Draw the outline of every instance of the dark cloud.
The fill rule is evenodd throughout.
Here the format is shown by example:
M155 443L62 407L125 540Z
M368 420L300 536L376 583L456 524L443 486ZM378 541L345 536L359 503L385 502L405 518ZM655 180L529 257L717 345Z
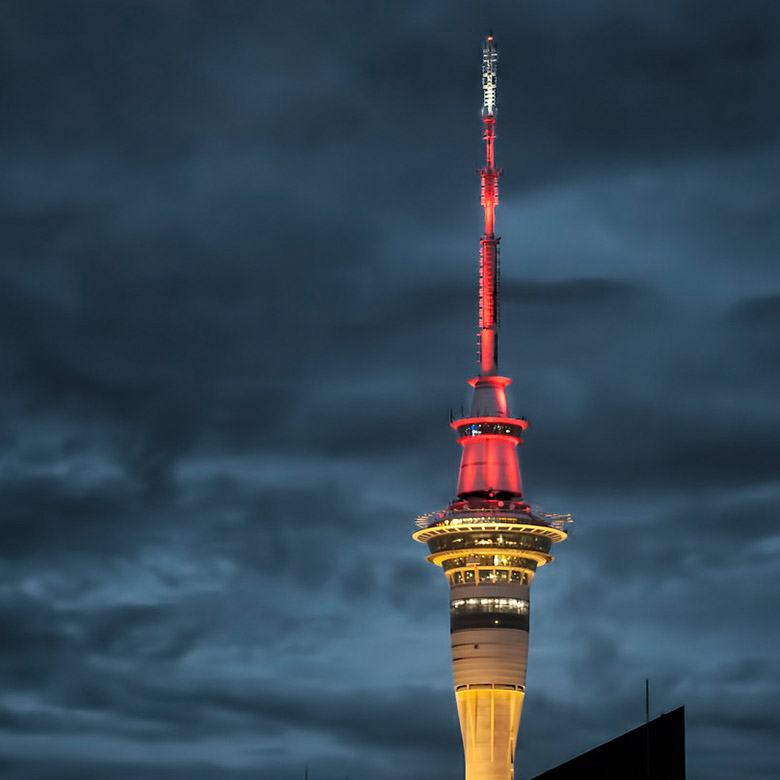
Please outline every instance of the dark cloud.
M0 490L0 656L0 773L12 779L299 777L308 762L311 777L450 777L462 768L449 665L445 583L410 537L413 516L445 505L454 489L458 457L447 413L463 405L474 366L475 268L480 223L473 164L479 159L479 38L492 25L502 46L498 159L506 169L498 218L502 236L502 369L513 378L514 408L532 421L522 455L530 501L576 514L577 527L535 584L531 660L517 772L529 776L642 722L644 678L651 677L656 712L687 704L691 778L776 777L776 671L778 452L778 107L780 11L760 0L734 5L706 2L510 4L361 3L137 2L122 7L84 0L9 4L0 33L0 168Z

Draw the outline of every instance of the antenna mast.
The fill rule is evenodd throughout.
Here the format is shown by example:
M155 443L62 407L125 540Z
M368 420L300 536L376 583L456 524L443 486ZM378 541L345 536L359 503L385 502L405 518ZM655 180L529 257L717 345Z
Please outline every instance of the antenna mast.
M504 171L495 168L494 149L496 114L497 70L498 51L491 32L486 38L483 45L482 74L483 104L482 108L483 136L486 146L486 164L479 172L481 180L481 202L484 209L485 229L481 241L479 273L479 356L481 376L496 375L498 359L499 285L499 260L498 245L500 240L494 233L495 209L498 203L498 179Z

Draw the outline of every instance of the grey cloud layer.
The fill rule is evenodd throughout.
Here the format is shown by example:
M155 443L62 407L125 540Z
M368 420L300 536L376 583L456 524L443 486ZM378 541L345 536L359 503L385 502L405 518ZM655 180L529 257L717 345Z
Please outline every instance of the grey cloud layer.
M448 664L446 594L441 578L409 538L412 516L444 505L453 490L458 454L447 427L448 408L460 408L473 365L474 273L479 222L473 164L479 157L478 37L493 25L502 46L498 159L506 168L498 219L503 237L502 365L512 378L516 410L532 419L523 458L530 500L577 515L578 527L535 587L529 694L520 737L519 774L531 775L641 721L643 678L652 677L657 711L687 703L691 778L776 777L778 533L780 277L777 268L779 10L770 3L532 4L372 4L138 3L122 6L85 2L10 4L0 35L0 93L3 99L0 195L0 370L5 379L0 406L0 668L0 772L11 780L299 777L307 761L313 777L445 778L461 770Z

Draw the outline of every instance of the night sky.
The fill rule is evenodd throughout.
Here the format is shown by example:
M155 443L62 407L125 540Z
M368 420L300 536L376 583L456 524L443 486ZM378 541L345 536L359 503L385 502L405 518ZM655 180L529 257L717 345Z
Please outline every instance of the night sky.
M531 421L522 456L527 498L547 510L574 513L576 529L534 581L527 698L519 737L518 778L526 778L643 722L645 677L651 680L651 716L686 704L691 780L774 779L780 775L780 476L780 99L780 3L748 0L531 0L485 3L134 0L130 2L20 0L2 4L0 31L0 242L0 776L13 780L298 780L308 762L310 780L451 780L462 774L462 753L452 690L446 582L411 537L415 515L444 507L453 496L460 453L447 417L468 399L466 380L475 374L476 268L481 221L476 165L481 161L480 44L492 26L500 48L497 160L505 169L496 224L503 238L501 370L513 378L513 410Z

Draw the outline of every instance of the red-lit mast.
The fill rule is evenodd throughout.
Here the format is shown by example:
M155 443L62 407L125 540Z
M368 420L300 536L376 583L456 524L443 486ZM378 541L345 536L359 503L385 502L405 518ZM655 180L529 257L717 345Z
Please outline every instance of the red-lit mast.
M498 294L499 272L498 244L500 239L495 236L494 229L495 209L498 203L498 178L503 172L495 168L494 149L496 114L497 67L498 52L493 37L489 34L483 48L482 77L483 99L482 116L486 149L486 165L480 170L481 184L481 200L484 210L485 231L481 240L479 290L479 350L481 373L485 375L496 374L498 358Z
M480 376L470 381L475 390L469 417L451 423L460 435L459 440L463 449L457 493L460 498L475 497L521 499L523 495L522 484L516 449L521 442L522 431L528 426L527 421L510 417L505 390L512 380L497 375L499 294L499 239L495 234L495 209L498 203L498 178L503 172L495 166L494 149L496 118L497 74L498 49L491 33L484 41L482 63L482 86L483 94L482 117L486 154L485 166L479 171L481 182L481 201L484 211L485 230L480 242L479 287L479 348Z

